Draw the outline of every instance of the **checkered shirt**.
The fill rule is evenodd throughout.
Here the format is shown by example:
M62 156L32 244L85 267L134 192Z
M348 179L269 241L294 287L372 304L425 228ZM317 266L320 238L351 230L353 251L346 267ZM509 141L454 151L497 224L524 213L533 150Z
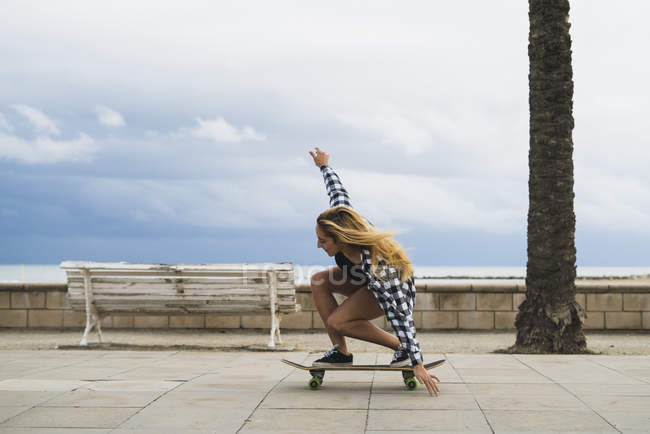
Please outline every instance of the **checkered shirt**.
M400 341L400 349L408 353L411 361L414 366L423 362L422 354L416 336L413 314L416 291L413 277L404 283L399 278L399 274L395 267L379 258L376 272L379 278L373 272L370 252L367 248L361 250L362 269L368 280L368 288L375 296L397 336ZM320 169L323 175L331 207L342 206L352 207L349 195L335 171L329 166L322 166Z

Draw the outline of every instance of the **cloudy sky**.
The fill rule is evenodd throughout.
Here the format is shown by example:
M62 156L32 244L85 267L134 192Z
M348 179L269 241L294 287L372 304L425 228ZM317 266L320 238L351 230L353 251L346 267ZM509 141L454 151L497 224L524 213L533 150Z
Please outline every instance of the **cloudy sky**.
M232 262L291 261L298 264L327 264L332 261L316 245L314 217L328 206L322 179L307 152L316 145L327 151L359 211L383 229L402 231L398 237L416 265L526 265L526 241L528 124L527 53L527 1L273 1L74 1L42 2L21 0L0 2L0 263L57 263L64 259L158 262ZM650 44L649 3L644 1L573 0L571 12L575 90L575 176L578 264L588 266L650 266L650 173L648 169L650 68L645 53Z

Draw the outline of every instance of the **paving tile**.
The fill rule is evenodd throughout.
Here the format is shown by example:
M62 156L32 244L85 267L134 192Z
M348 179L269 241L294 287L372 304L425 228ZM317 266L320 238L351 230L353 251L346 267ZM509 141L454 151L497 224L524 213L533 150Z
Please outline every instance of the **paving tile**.
M146 408L167 408L188 407L218 409L238 409L249 408L251 412L255 409L264 398L266 394L257 392L233 391L196 391L186 392L175 390L162 396Z
M524 361L533 369L543 375L549 377L552 381L565 384L576 383L589 383L593 381L593 378L599 378L599 383L604 384L641 384L641 381L621 373L611 368L604 366L596 359L588 359L581 356L521 356L516 356Z
M623 375L645 383L650 385L650 368L646 368L644 369L619 369L618 372Z
M0 423L4 422L23 412L27 411L31 407L25 406L0 406Z
M446 394L442 393L438 396L430 397L423 387L421 391L406 392L402 395L398 396L394 394L372 394L370 402L370 409L377 410L385 409L386 410L454 410L479 410L477 403L473 396L466 394Z
M220 381L211 383L210 382L202 383L190 382L184 383L174 390L179 392L206 391L213 391L221 393L229 391L238 392L269 392L277 383L272 381L244 383L239 383L235 381L225 382Z
M21 361L13 361L3 365L0 371L0 379L8 379L30 375L42 372L45 372L51 369L55 369L59 367L61 363L52 363L44 360L42 364L33 360Z
M154 360L162 360L173 356L179 352L175 351L133 351L125 350L123 351L112 351L98 352L98 355L102 355L104 359L120 359L143 360L149 361ZM83 350L79 352L83 354Z
M68 391L88 384L89 382L72 380L58 380L34 379L28 378L30 379L9 379L0 381L0 391Z
M650 384L638 384L628 385L610 384L606 385L596 384L577 384L569 383L562 386L577 396L592 395L614 395L637 396L650 396Z
M36 407L28 410L4 423L2 427L38 427L85 428L114 428L141 409L137 408L89 408L67 407Z
M642 411L600 411L599 414L615 427L624 432L648 432L650 429L650 413L647 408Z
M114 432L112 429L97 429L75 428L46 428L42 427L36 428L17 428L19 427L4 428L0 427L0 434L106 434Z
M59 395L64 392L53 392L31 391L19 391L14 390L12 391L0 391L0 406L34 406L51 399Z
M10 367L3 366L0 372L0 381L9 379L13 379L27 375L34 369L24 367L14 366L8 366Z
M73 366L68 366L61 368L57 368L39 372L29 377L35 379L75 380L89 381L109 379L110 377L118 375L124 371L124 369L98 368L93 368Z
M447 361L455 368L484 368L507 369L529 369L512 355L488 354L446 354Z
M69 359L53 358L45 356L41 358L41 353L39 350L39 357L34 358L34 356L22 358L24 357L17 358L6 364L9 366L25 366L31 368L52 368L61 367L72 364L82 362L82 360L74 358Z
M229 366L228 362L220 362L194 361L195 362L187 361L188 362L180 361L163 361L152 366L140 366L139 369L149 368L159 370L176 370L191 373L195 375L199 374L200 375L213 373L217 373L224 369L231 369L237 367Z
M278 429L256 428L245 428L239 432L244 432L248 434L261 434L259 433L268 434L302 434L306 432L320 432L316 430L311 430L299 428L293 428L295 429L285 428ZM362 429L359 431L354 431L350 430L345 432L351 433L356 432L361 434L366 432ZM322 432L327 432L325 431L319 431Z
M79 361L75 364L81 368L108 368L128 370L150 366L156 362L156 360L143 359L139 358L131 358L123 355L119 357L111 357L107 356L95 359L82 361Z
M426 430L409 430L408 433L424 433L447 434L457 434L461 433L466 434L493 433L488 427L484 427L486 428L475 430L461 430L463 431L455 430ZM379 434L388 434L403 433L403 431L399 430L385 431L387 430L367 430L366 433Z
M165 429L176 429L180 431L187 429L204 429L208 427L219 427L220 432L236 432L242 425L251 413L250 409L237 410L233 409L224 409L201 407L193 407L185 405L172 408L168 407L152 406L143 409L121 425L120 429L143 429L156 430L160 428Z
M599 369L592 369L576 367L571 369L563 369L549 370L543 373L553 381L560 384L585 383L593 382L596 377L601 385L621 384L644 384L643 380L636 379L632 377L626 376L605 368Z
M142 381L134 380L111 380L107 381L95 381L84 384L83 388L96 391L120 391L129 393L134 392L165 391L172 390L186 383L182 381L168 381L146 380Z
M489 426L480 410L369 410L367 430L397 430L401 431L422 430L426 430L471 431L481 431L486 430L490 432Z
M127 393L123 391L98 391L86 389L78 389L60 395L46 402L40 404L41 406L54 407L65 407L69 406L78 407L144 407L160 396L163 392L157 391L153 392L131 391Z
M306 363L322 354L294 353L257 353L105 351L0 351L0 422L1 434L39 432L104 432L115 426L117 433L237 432L243 426L242 432L302 432L314 430L363 433L367 423L368 432L436 431L491 432L486 416L496 432L544 431L611 432L614 426L622 432L643 432L649 426L650 376L650 356L598 356L463 354L427 355L430 360L447 358L446 364L429 372L441 378L439 397L430 397L421 385L415 392L406 390L400 372L327 372L322 389L313 392L307 388L308 372L295 369L279 362L282 357ZM355 363L373 363L390 359L391 353L355 353Z
M581 399L594 410L598 412L610 410L613 411L648 411L650 414L650 396L636 396L614 395L582 395Z
M398 394L402 395L407 394L428 394L423 386L418 384L418 388L414 391L408 391L403 383L404 382L380 382L374 381L372 385L372 394ZM440 395L472 394L466 384L458 383L444 383L439 383Z
M497 396L489 394L483 395L484 394L476 395L476 399L483 410L529 410L533 411L556 410L589 410L589 408L577 398L564 391L564 394L552 395L538 395L531 393L527 395L522 394L507 396Z
M339 384L329 387L324 387L315 391L308 389L306 383L301 385L295 384L282 384L275 388L263 401L260 408L275 409L352 409L367 410L370 397L370 385L352 384Z
M111 379L156 379L168 381L178 381L182 380L187 381L197 377L202 374L199 370L192 372L190 372L184 369L174 368L153 368L149 366L132 369L126 372L122 372L111 377Z
M253 384L267 382L277 382L286 376L289 371L285 371L281 373L273 370L260 370L260 367L243 369L227 368L221 369L216 373L206 374L195 377L188 381L195 384L210 383L232 384L247 383ZM298 371L304 374L309 372L305 371Z
M570 363L572 364L578 361L586 360L584 355L558 354L515 354L517 355L512 355L512 357L524 363L530 363L534 362L539 363L544 363L565 365Z
M552 383L549 379L529 369L508 369L470 368L456 369L460 377L467 383L515 383L519 384L536 383Z
M241 432L257 432L278 431L287 432L291 430L298 432L306 432L319 431L324 432L363 433L366 421L366 410L326 410L304 409L286 409L280 410L258 409L245 424Z
M617 432L615 429L595 413L591 411L521 411L499 410L484 410L485 414L495 432L519 432L524 431L565 432L569 429L573 432L587 432L591 433L602 432Z
M641 355L637 356L627 355L622 356L604 355L584 355L583 358L588 361L615 369L625 369L646 368L650 367L650 355Z
M173 428L167 429L158 427L154 429L122 429L120 428L110 431L111 434L179 434L178 428ZM185 434L212 434L219 433L216 428L208 429L193 429L183 428L182 433ZM70 434L76 434L76 431L75 431Z
M250 390L266 390L279 382L281 378L259 374L250 373L246 375L214 374L209 374L187 382L180 387L185 391L194 390L208 390L214 387L223 386L227 386L232 389L243 388Z
M523 395L526 396L532 395L545 396L555 396L567 393L565 389L561 386L553 383L547 384L488 384L467 384L467 387L470 392L477 396L502 396L506 397Z

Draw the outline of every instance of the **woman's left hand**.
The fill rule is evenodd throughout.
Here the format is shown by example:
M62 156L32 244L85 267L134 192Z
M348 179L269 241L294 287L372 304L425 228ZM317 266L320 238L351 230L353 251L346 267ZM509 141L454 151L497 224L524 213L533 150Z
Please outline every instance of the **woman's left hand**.
M316 152L309 151L310 155L313 157L315 165L320 168L321 166L328 165L328 163L330 155L321 150L317 147L315 148Z
M429 374L422 364L419 364L414 367L413 371L415 376L420 384L424 384L432 397L434 393L438 397L439 390L438 386L436 382L440 381L435 375Z

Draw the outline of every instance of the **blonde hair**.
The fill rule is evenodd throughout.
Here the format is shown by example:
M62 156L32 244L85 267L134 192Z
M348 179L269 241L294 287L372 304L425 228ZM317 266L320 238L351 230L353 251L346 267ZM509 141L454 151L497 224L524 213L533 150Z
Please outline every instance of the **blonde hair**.
M368 248L370 251L373 274L377 268L380 258L397 270L401 281L408 281L413 275L413 269L404 249L393 237L394 233L378 231L353 209L345 206L340 206L327 209L317 217L317 223L323 232L337 242L346 246L362 248Z

